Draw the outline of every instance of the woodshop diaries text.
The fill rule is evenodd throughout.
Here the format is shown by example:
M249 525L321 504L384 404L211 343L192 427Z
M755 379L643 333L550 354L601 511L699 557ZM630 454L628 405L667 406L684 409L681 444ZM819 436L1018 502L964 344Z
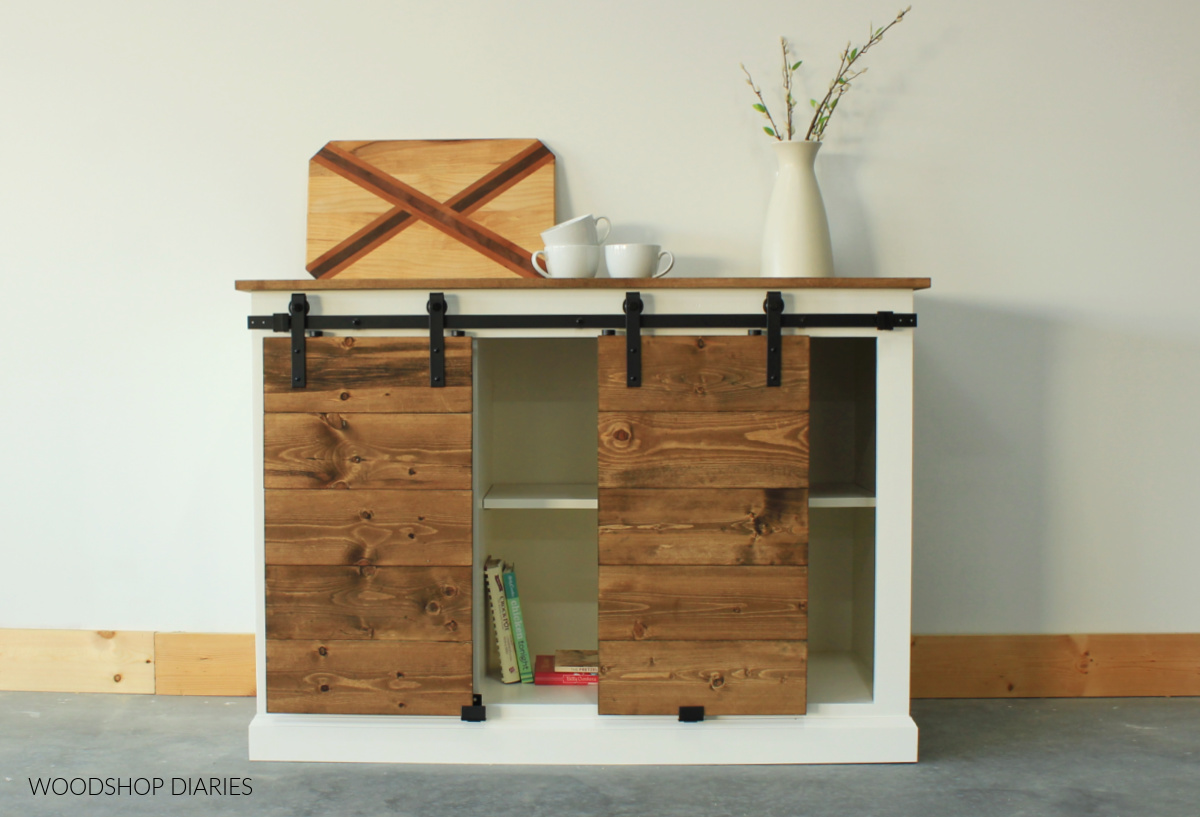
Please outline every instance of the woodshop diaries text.
M55 778L28 778L32 795L119 796L154 796L162 793L174 796L240 796L252 794L251 778L191 778L171 777L169 784L162 778L113 778L83 777L70 778L59 777Z

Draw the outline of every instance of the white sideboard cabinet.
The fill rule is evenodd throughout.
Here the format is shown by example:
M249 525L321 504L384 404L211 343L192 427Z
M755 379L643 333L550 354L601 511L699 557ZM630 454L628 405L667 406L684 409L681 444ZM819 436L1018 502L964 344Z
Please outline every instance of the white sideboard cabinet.
M910 762L917 759L917 729L909 715L912 413L914 294L928 279L696 279L548 281L330 281L239 281L249 294L256 405L257 712L249 729L250 759L418 763L707 764ZM600 684L568 687L499 683L481 573L489 555L515 563L532 654L569 648L600 649Z

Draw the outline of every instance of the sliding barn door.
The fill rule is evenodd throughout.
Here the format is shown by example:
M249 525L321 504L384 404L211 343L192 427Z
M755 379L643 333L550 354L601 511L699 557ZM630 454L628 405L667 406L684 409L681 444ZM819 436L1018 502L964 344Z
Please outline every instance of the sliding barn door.
M781 387L766 387L766 337L654 337L642 339L642 387L626 388L626 344L620 336L599 338L599 627L600 651L599 710L601 714L677 714L680 706L704 706L706 714L803 714L806 706L808 414L809 346L807 337L784 337Z
M291 389L291 342L283 337L264 340L264 403L267 708L270 712L362 714L461 715L461 707L472 703L472 657L471 340L445 338L445 388L430 388L428 340L388 338L318 338L307 340L307 388Z

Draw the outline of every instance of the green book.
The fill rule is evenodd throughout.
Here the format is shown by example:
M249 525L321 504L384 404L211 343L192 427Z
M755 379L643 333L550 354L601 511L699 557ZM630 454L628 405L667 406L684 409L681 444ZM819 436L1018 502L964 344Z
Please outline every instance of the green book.
M534 682L533 668L530 653L513 566L505 565L502 576L511 624L517 655L517 665L522 683L530 684Z

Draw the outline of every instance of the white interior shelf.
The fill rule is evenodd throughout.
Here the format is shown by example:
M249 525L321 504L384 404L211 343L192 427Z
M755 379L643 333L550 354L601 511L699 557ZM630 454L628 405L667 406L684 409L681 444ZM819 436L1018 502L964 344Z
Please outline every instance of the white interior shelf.
M483 509L598 509L597 485L593 484L559 484L508 483L491 485L483 500Z
M876 506L876 499L873 491L853 483L827 483L810 486L809 506L813 508L872 508Z
M483 499L483 509L594 509L598 508L597 489L594 484L562 484L507 483L492 485ZM875 507L876 499L872 490L851 483L813 485L810 492L810 507L821 508L852 508Z

